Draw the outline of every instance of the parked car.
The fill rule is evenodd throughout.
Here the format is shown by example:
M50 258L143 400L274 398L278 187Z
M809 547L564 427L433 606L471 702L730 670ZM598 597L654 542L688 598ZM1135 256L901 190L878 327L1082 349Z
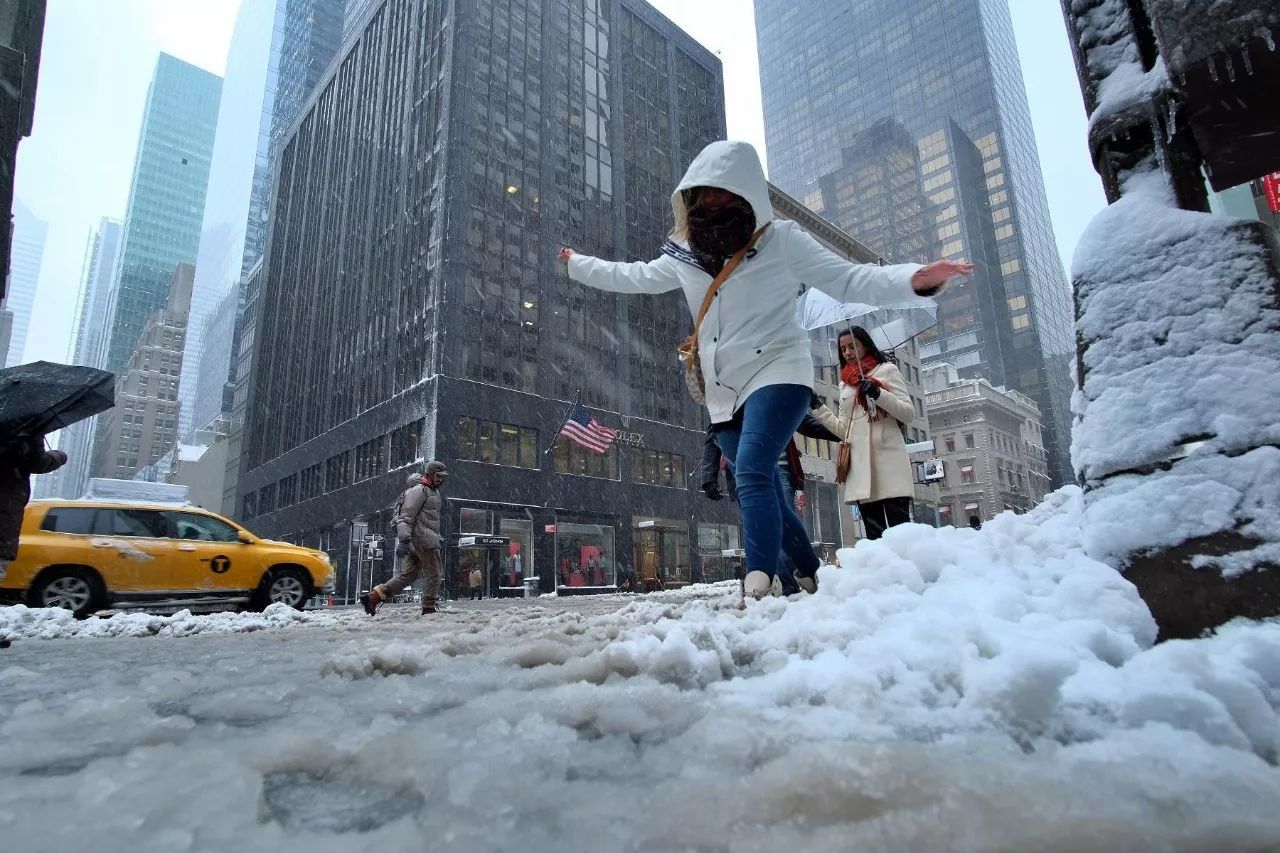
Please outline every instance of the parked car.
M18 553L0 584L0 601L72 610L79 618L102 608L174 610L262 609L276 601L301 609L314 594L332 592L335 571L328 556L321 551L263 539L219 515L191 505L94 500L41 500L31 502L25 510Z

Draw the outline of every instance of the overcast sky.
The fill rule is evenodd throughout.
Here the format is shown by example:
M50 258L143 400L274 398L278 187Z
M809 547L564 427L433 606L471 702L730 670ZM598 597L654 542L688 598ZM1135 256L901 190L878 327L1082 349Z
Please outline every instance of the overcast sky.
M19 146L16 194L36 215L50 224L25 360L66 361L87 239L100 216L123 218L146 90L160 50L222 75L239 0L49 0L33 135ZM1085 147L1086 121L1058 0L1010 0L1019 51L1058 247L1066 268L1084 226L1106 203ZM751 141L766 155L751 0L650 0L658 9L721 57L725 71L729 137Z

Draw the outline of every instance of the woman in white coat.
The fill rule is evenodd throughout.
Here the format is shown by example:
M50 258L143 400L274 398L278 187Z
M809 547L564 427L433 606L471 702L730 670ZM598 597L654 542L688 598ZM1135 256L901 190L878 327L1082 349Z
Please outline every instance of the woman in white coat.
M657 294L681 288L695 320L705 295L727 260L756 240L716 294L697 332L707 406L718 443L735 475L744 523L745 592L756 599L766 594L779 567L783 542L799 541L798 536L783 536L784 526L795 535L804 529L777 477L776 461L807 410L814 376L807 336L796 319L795 298L801 284L814 287L843 302L893 304L917 294L936 294L951 276L970 272L971 265L940 261L923 267L913 264L886 266L853 264L828 251L792 221L774 219L765 177L755 150L744 142L720 141L709 144L694 160L671 197L675 226L658 259L645 262L611 262L561 249L559 256L571 279L595 288L614 292ZM810 547L790 555L802 585L812 591L818 562Z
M841 385L838 417L822 404L812 412L825 426L848 442L850 451L850 468L844 484L845 503L858 503L868 539L879 539L887 528L909 521L914 481L901 425L914 419L916 412L899 370L878 348L865 329L856 326L838 337Z

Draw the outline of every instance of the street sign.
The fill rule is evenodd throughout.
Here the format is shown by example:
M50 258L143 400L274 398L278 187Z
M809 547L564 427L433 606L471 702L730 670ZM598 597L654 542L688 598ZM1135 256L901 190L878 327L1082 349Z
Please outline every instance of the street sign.
M458 547L483 547L504 546L509 543L509 538L501 536L488 536L472 535L458 538Z
M945 479L945 462L941 459L932 459L916 463L916 482L922 484L936 482Z

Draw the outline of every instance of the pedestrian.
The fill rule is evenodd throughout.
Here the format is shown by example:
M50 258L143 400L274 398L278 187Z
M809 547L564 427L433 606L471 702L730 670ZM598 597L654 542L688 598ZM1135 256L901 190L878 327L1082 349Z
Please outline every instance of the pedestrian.
M17 436L0 447L0 582L5 578L9 564L16 559L25 509L30 497L30 475L53 472L66 463L68 458L65 452L58 450L45 450L42 438ZM0 648L6 648L11 644L7 638L0 636Z
M709 500L716 501L724 499L726 490L729 498L735 503L739 502L733 474L729 471L722 452L716 441L714 424L708 424L705 431L703 454L700 463L701 482L700 489ZM724 474L726 489L721 489L721 473Z
M981 530L982 524L980 518L975 515L970 515L968 521L969 527L976 531Z
M45 450L42 439L18 436L0 447L0 581L5 577L9 563L16 559L24 511L30 497L30 475L52 472L66 463L68 456L62 450Z
M420 573L424 575L422 610L423 615L435 612L442 574L442 547L441 524L444 513L444 499L441 491L446 475L446 465L434 460L428 463L424 473L410 475L393 521L397 539L398 574L386 583L377 586L359 597L368 615L374 615L379 605L400 593L414 582Z
M473 567L469 574L469 578L470 600L482 600L483 596L483 577L479 567Z
M814 414L833 432L838 433L848 445L849 467L843 483L845 503L858 504L868 539L879 539L887 528L909 521L914 482L902 426L915 418L917 414L899 370L877 346L865 328L854 327L839 334L838 343L841 386L838 416L815 397L812 401Z
M729 496L736 504L737 496L733 475L725 467L723 457L715 440L715 431L708 425L701 462L702 490L709 500L722 500L719 472L724 469ZM806 500L803 494L804 476L799 449L793 437L788 443L777 463L777 469L780 482L778 486L786 501L790 503L798 514L802 511ZM796 567L785 543L779 561L778 576L783 596L797 593L802 590L795 578ZM810 413L805 413L797 430L798 435L822 441L840 442L840 438ZM807 530L801 524L804 534L799 541L792 542L791 552L811 547ZM794 536L795 528L788 528Z
M913 264L890 266L851 263L824 248L793 221L774 219L764 173L754 147L741 141L712 142L697 155L670 198L676 224L658 259L647 262L609 262L561 248L558 257L573 280L604 291L657 294L682 288L693 320L697 357L686 367L687 380L694 395L703 397L716 431L716 440L736 478L743 518L747 570L743 592L757 599L766 595L779 568L779 553L804 525L778 488L775 463L806 411L814 379L808 338L796 319L795 297L802 285L817 288L840 301L885 305L939 292L951 276L971 272L971 265L940 261L923 267ZM810 547L791 555L801 573L813 578L818 562Z

